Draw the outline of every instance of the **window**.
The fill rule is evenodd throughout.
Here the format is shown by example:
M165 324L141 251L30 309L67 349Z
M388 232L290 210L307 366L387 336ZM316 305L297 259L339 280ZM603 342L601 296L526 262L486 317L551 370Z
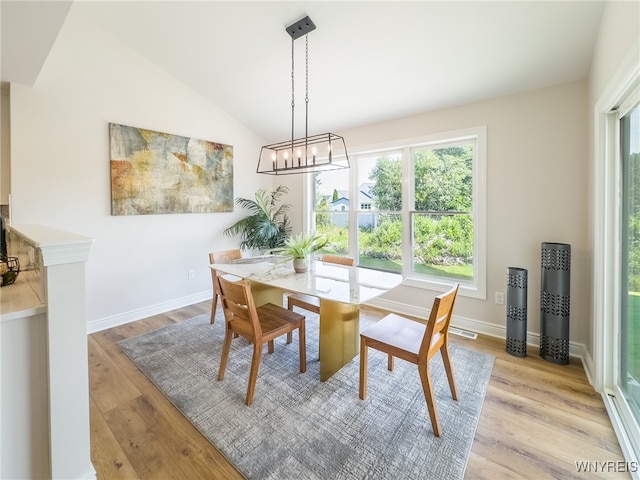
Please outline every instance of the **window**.
M640 254L640 102L634 104L628 112L624 112L620 119L621 185L621 222L620 294L619 342L617 382L635 427L640 423Z
M595 143L595 190L593 307L594 317L594 387L601 393L626 459L636 465L640 457L640 344L638 340L638 318L640 279L640 83L640 71L635 60L623 65L596 105L596 114L594 119Z
M406 284L441 290L443 285L456 281L461 282L466 295L485 299L485 148L486 127L480 127L422 138L351 154L351 169L316 173L311 187L316 204L308 223L330 239L326 251L354 256L361 267L403 273ZM331 204L338 201L342 202L345 212L337 214Z
M355 155L354 175L357 171L357 194L361 200L358 204L362 205L364 196L371 200L371 209L365 209L361 207L355 211L357 222L357 261L358 265L375 269L397 272L402 272L402 242L401 189L402 152L394 151L367 155Z
M412 241L412 273L419 273L468 281L473 279L473 210L472 189L474 141L470 139L457 144L442 145L412 149L411 163L413 180L413 198L411 211Z

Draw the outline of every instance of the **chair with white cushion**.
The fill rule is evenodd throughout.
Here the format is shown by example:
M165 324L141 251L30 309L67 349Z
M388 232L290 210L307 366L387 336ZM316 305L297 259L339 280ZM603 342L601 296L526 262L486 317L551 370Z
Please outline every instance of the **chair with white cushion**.
M419 374L435 437L441 435L441 429L437 414L433 389L428 366L429 361L440 350L453 399L457 401L457 395L450 356L448 348L448 331L459 286L457 283L451 290L436 297L428 320L426 324L394 314L388 315L361 333L359 395L362 400L366 400L367 388L367 373L368 347L388 354L388 370L393 370L393 358L397 357L417 365Z

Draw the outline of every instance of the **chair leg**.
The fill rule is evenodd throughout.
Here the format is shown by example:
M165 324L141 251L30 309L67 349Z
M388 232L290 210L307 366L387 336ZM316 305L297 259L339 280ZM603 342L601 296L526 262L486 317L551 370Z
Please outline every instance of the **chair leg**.
M289 344L293 342L292 332L288 332L287 335L286 345L287 344ZM287 306L288 310L293 311L293 305L289 303L288 299L287 302Z
M419 373L430 418L435 437L436 435L438 438L441 434L441 430L437 414L434 395L431 384L428 366L428 362L425 362L418 365Z
M359 391L359 398L365 401L367 392L367 375L368 347L364 338L365 337L361 337L360 354L360 368Z
M306 339L305 322L303 318L301 325L298 329L299 333L298 332L299 338L299 352L300 372L305 373L307 368L306 355Z
M254 349L252 359L247 392L246 401L246 405L250 405L252 404L258 373L261 358L262 354L262 344L254 344Z
M270 354L274 353L274 341L272 340L268 342L268 353Z
M233 333L229 327L227 326L225 333L225 337L224 339L221 359L218 377L219 381L223 380L226 368L229 353L232 339Z
M441 354L443 361L449 384L453 400L457 400L457 394L451 361L448 348L446 342L441 348Z
M215 316L217 304L218 295L214 291L212 302L210 324L214 324L215 320Z

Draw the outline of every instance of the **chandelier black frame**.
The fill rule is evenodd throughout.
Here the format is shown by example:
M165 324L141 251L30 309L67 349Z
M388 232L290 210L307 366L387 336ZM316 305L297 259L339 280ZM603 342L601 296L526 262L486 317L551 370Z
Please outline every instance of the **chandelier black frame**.
M309 102L308 85L308 33L315 30L316 26L308 16L285 28L292 40L292 61L291 74L292 88L291 111L291 139L261 147L256 173L276 175L283 175L350 168L347 149L343 137L333 133L325 133L309 136L308 131ZM305 137L295 138L294 132L295 116L295 81L294 76L295 68L295 40L305 35L305 89Z

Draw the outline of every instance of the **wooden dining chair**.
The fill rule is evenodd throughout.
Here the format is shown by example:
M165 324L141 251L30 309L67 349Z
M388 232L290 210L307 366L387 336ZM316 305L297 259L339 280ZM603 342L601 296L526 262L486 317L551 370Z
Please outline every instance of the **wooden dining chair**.
M433 389L428 366L429 361L439 349L441 353L453 400L457 400L457 395L451 361L448 348L448 330L459 286L457 283L451 290L436 297L428 320L426 325L417 321L393 314L388 315L361 333L360 369L359 395L362 400L366 400L367 388L367 359L369 346L388 355L388 370L393 370L394 356L417 365L432 426L435 436L441 436L441 429L437 414Z
M287 305L289 310L292 310L294 306L296 306L315 313L319 313L319 298L315 296L299 293L292 294L287 297ZM354 258L328 254L324 254L322 258L323 262L343 265L348 266L355 266L355 260Z
M299 314L270 303L256 307L251 291L250 284L247 280L232 282L218 275L216 279L220 289L226 327L218 379L223 381L232 340L235 334L243 337L253 344L253 353L249 377L249 382L245 401L246 405L251 405L253 400L256 382L264 343L268 343L268 353L274 353L274 339L297 329L299 338L299 364L300 372L306 372L306 348L305 317Z
M233 249L209 253L209 258L210 264L217 263L228 263L234 260L241 259L242 257L241 249ZM210 323L213 324L215 320L215 316L218 298L220 295L218 284L216 281L217 271L211 268L213 294L211 312Z
M300 293L292 294L287 297L287 308L292 311L294 306L319 314L320 310L320 301L318 297ZM326 263L330 263L354 267L355 265L355 259L350 257L341 256L330 254L326 254L322 256L322 261ZM287 338L287 343L291 343L292 338L289 334Z

